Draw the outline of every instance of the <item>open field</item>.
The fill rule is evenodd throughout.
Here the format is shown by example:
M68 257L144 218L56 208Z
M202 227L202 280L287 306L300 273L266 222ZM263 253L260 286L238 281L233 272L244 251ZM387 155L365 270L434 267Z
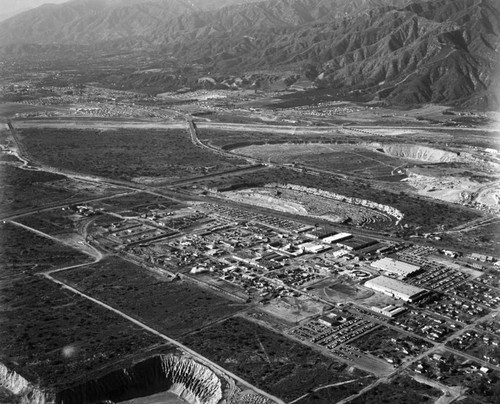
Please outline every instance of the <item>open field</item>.
M420 383L406 375L401 375L392 380L388 383L381 383L366 393L351 401L351 403L358 404L400 403L411 404L420 404L428 402L431 403L442 395L441 391L426 384Z
M441 240L434 242L434 245L439 248L446 248L459 250L465 253L480 252L495 256L500 250L500 222L498 220L490 224L483 226L472 228L469 230L458 233L443 234Z
M109 129L104 130L92 129L45 129L28 128L20 130L21 140L34 160L58 168L117 179L135 180L139 182L148 182L153 179L169 180L189 177L221 171L245 165L245 161L235 158L224 157L198 147L192 144L187 130L157 130Z
M58 209L44 212L41 212L31 215L21 217L16 221L18 222L47 234L57 237L76 232L79 224L82 224L88 218L74 213L65 208L64 212L62 209Z
M90 262L90 257L69 247L56 243L51 240L9 223L0 225L0 229L2 236L2 241L0 244L0 257L2 268L5 274L2 278L7 279L13 276L27 276L40 272L83 263Z
M151 208L156 207L169 210L176 210L185 206L167 197L163 197L142 192L131 193L131 194L111 199L101 201L94 206L102 208L108 212L122 213L131 211L139 214L147 212Z
M44 186L45 184L54 181L63 180L63 176L50 173L25 170L5 165L0 165L0 182L2 185L0 189L0 212L7 213L22 209L31 209L41 207L52 202L69 200L73 194L65 190Z
M117 187L103 185L97 186L93 184L82 181L67 178L61 175L42 171L27 170L7 165L0 165L0 213L8 214L20 210L27 210L41 208L53 203L68 204L84 199L93 198L97 198L118 193L124 190Z
M301 164L323 170L347 174L364 178L389 180L398 181L405 177L402 169L397 168L405 166L407 162L403 159L390 156L381 152L375 151L375 147L340 144L311 143L305 144L286 144L277 144L245 147L236 149L235 152L266 161L270 161L282 164L287 163Z
M246 128L240 128L241 125L234 125L233 131L231 124L221 124L219 128L212 127L218 125L213 123L205 123L199 122L197 125L199 139L205 143L226 150L232 150L238 152L239 148L255 145L278 145L284 143L295 143L302 144L305 142L315 142L322 143L337 142L339 138L344 139L342 132L335 128L307 128L310 130L298 129L292 126L286 128L273 126L268 128L258 125L250 125Z
M162 342L138 327L127 322L120 317L68 291L62 289L50 281L37 276L33 276L35 272L84 263L88 257L62 245L7 223L1 227L3 237L0 253L2 272L0 280L0 308L2 315L0 322L0 362L33 382L39 382L41 386L56 389L66 387L82 376L83 369L89 378L90 373L110 364L114 361Z
M247 306L222 297L186 281L174 280L155 274L128 262L116 257L111 257L93 265L59 273L57 277L83 292L103 301L152 326L156 329L174 338L197 329L205 325L241 310Z
M278 126L249 121L242 124L237 123L197 122L200 141L228 150L254 145L289 143L301 144L305 143L346 144L356 145L361 142L373 142L410 143L426 145L433 147L447 147L452 144L456 147L472 150L472 148L499 148L498 129L484 127L470 128L456 126L448 128L437 127L421 121L405 122L400 121L378 125L366 126L360 126L358 121L359 115L354 120L344 119L343 126L324 126L332 123L322 121L316 122L314 126L282 125ZM291 110L290 114L296 115L297 111Z
M259 387L287 401L293 400L305 394L311 389L321 386L355 380L354 382L345 384L343 388L336 389L327 399L314 402L325 404L338 401L355 393L371 382L373 378L356 369L347 369L347 365L317 353L310 348L295 342L255 323L236 317L185 337L182 340L187 346L204 355Z

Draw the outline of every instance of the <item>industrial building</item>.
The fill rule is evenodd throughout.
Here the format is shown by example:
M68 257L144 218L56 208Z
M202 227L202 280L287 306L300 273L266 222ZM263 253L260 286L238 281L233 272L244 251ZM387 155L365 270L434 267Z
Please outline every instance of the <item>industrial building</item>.
M420 266L415 265L389 258L386 257L372 263L371 266L385 272L388 272L396 275L400 279L404 279L413 274L415 274L421 270Z
M371 307L371 310L375 312L383 315L387 317L392 318L396 316L401 313L405 312L407 310L406 308L392 305L390 305L383 308L381 308L374 306Z
M383 276L380 276L367 281L364 286L371 289L408 302L413 302L418 300L427 294L427 290L401 282L395 279Z
M352 251L352 250L356 251L379 243L377 242L379 241L365 237L360 236L356 236L356 237L346 240L337 243L338 246Z
M346 233L339 233L322 239L322 241L329 244L333 244L338 242L352 238L352 234Z

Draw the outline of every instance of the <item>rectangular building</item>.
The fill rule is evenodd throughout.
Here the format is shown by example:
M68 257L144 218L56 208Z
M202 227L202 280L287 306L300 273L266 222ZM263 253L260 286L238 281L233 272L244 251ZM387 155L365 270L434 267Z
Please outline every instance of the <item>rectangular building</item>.
M368 281L363 285L368 288L391 296L397 299L401 299L408 302L413 302L423 297L427 292L427 290L407 284L395 279L383 276L379 276Z
M352 234L346 233L339 233L322 239L323 242L331 244L336 243L343 240L348 240L346 239L352 238Z
M371 266L380 270L391 273L395 274L398 278L403 279L407 277L420 271L420 266L415 265L400 261L390 258L386 257L372 263Z
M375 312L383 315L387 317L392 318L396 316L401 313L405 312L407 309L403 307L393 306L395 305L390 305L383 308L381 308L374 306L371 307L371 310Z

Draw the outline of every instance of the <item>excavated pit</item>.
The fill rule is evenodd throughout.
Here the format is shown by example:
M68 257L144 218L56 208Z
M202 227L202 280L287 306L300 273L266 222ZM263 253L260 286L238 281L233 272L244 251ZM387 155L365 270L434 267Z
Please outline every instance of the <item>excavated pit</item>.
M453 162L459 160L459 154L457 153L429 147L416 145L395 144L391 145L385 145L378 150L382 151L386 154L390 156L431 163L442 163Z
M223 397L221 382L217 375L212 370L190 358L171 354L172 355L158 355L127 368L111 372L98 379L89 381L85 383L58 393L56 397L56 403L62 404L93 403L111 402L116 403L153 395L167 390L191 404L217 404Z
M48 395L40 389L32 384L22 376L14 371L9 369L2 363L0 363L0 403L13 403L36 404L45 404L53 401L49 395Z

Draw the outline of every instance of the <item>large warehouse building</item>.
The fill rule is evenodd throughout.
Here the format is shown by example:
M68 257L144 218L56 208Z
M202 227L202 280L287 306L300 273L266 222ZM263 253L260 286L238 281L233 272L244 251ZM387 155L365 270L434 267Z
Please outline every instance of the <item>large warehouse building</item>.
M372 263L371 266L385 272L394 273L398 278L403 279L409 276L418 272L421 268L418 266L386 257Z
M371 289L408 302L413 302L423 297L427 292L427 290L401 282L395 279L383 276L379 276L368 281L363 285Z

